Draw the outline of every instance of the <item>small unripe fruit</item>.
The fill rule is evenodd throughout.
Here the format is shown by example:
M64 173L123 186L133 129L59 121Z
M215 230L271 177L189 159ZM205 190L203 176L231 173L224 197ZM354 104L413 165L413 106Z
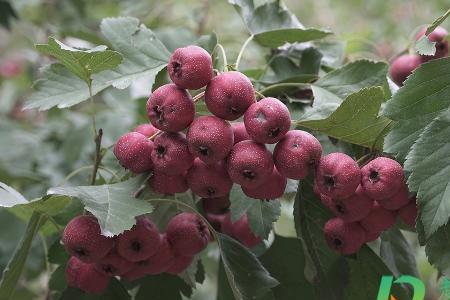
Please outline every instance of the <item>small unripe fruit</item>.
M232 182L229 177L224 163L221 161L214 164L206 164L198 158L195 158L193 166L189 170L187 176L187 182L193 193L204 198L211 198L224 197L228 195L232 187Z
M160 243L160 236L157 227L147 218L142 217L137 219L136 224L130 229L119 235L116 241L116 247L118 254L129 261L134 262L144 260L155 254L158 250Z
M254 234L250 228L248 221L247 215L245 214L238 220L232 224L231 218L231 214L228 212L225 216L222 226L222 229L224 233L229 235L235 238L242 244L248 248L252 248L261 243L262 239Z
M274 166L272 155L264 145L256 143L256 142L248 140L235 144L229 156L227 164L228 173L232 181L239 184L244 187L249 188L255 188L261 185L269 178L272 173Z
M100 227L96 218L92 216L84 215L73 218L66 226L62 238L66 251L71 255L76 257L86 263L93 263L98 262L110 252L114 245L113 239L101 235Z
M141 173L149 171L153 168L153 163L151 159L151 153L153 150L153 142L143 135L139 133L135 132L131 132L121 136L117 141L114 148L114 154L120 163L124 168L128 169L134 173Z
M277 171L276 167L274 167L272 173L262 185L255 188L250 188L242 187L243 192L249 197L257 199L266 200L276 199L281 197L284 193L287 183L287 179Z
M234 136L234 144L236 144L239 142L246 140L251 140L250 136L249 135L246 130L245 126L243 122L237 122L231 124Z
M348 155L341 153L331 153L321 158L320 162L317 169L315 178L318 189L320 193L325 195L334 199L344 199L352 195L356 190L361 180L361 171L357 163Z
M214 198L203 198L201 199L204 211L207 213L217 214L221 214L225 212L226 212L230 205L230 201L229 196L228 194L227 196Z
M411 199L409 204L401 208L398 213L399 217L403 222L411 227L415 227L416 223L417 215L417 206L415 197Z
M153 162L155 171L163 173L167 175L177 175L185 173L192 165L194 158L190 152L189 153L188 143L183 133L163 133L154 139L154 148L151 154L151 158Z
M330 248L340 253L345 254L352 254L357 252L361 248L365 241L365 233L363 228L357 223L345 223L342 219L338 218L333 218L326 223L324 227L325 238L327 243Z
M417 55L413 55L405 54L395 58L390 67L389 73L391 78L398 86L402 86L404 82L407 78L414 70L420 66L421 62L421 58Z
M399 163L392 159L384 157L379 157L366 164L361 170L362 175L361 182L362 186L368 196L375 200L386 199L395 195L404 184L404 175L402 167Z
M171 247L177 255L184 256L194 256L199 253L204 249L205 249L210 239L210 231L204 221L197 215L193 213L183 212L172 218L168 224L166 230L167 238Z
M440 26L438 26L428 37L428 39L432 42L436 42L435 46L436 50L435 55L431 56L427 56L425 55L421 56L422 61L425 62L434 59L440 58L447 57L449 52L449 46L448 42L446 38L448 34L447 30ZM416 36L416 40L418 40L423 36L425 35L426 29L427 28L423 28Z
M158 133L158 129L153 126L152 124L148 123L144 124L141 124L136 127L133 131L133 132L137 132L147 137L152 137L157 131Z
M229 123L214 116L204 116L196 119L192 123L187 134L187 138L190 152L201 159L205 163L210 164L224 159L228 155L232 148L234 143L234 137L232 129Z
M92 294L102 294L107 288L109 284L110 277L96 270L93 264L87 264L81 261L75 257L71 257L67 265L65 270L67 283L69 287L77 288L87 293Z
M282 102L275 98L267 97L269 98L264 98L249 107L244 116L244 121L246 129L251 138L258 143L273 144L281 140L288 131L291 124L291 117L288 108Z
M347 198L343 199L332 199L332 211L336 216L340 218L347 223L359 221L366 217L370 212L373 206L373 200L367 196L361 186L358 186L354 194Z
M366 231L373 232L382 232L387 229L393 226L395 222L396 215L393 211L387 210L381 206L375 201L373 206L368 216L365 217L360 223Z
M160 238L161 240L160 246L157 253L152 256L145 261L146 267L145 266L146 274L151 275L159 274L164 272L169 269L172 264L173 264L175 259L174 254L167 239L167 234L162 234Z
M167 84L156 89L148 99L146 107L148 117L153 126L161 130L169 132L177 132L187 128L194 118L195 114L195 105L189 93L185 90L178 87L174 84Z
M193 45L176 49L171 56L167 67L170 78L175 84L182 88L194 90L201 88L209 83L213 75L213 68L211 56L207 51L200 47Z
M133 263L127 260L122 257L114 250L109 253L97 263L95 265L96 269L100 272L106 275L111 276L120 276L125 274L131 270L133 266Z
M408 204L409 200L409 194L408 187L404 183L400 188L392 197L385 199L381 199L377 200L377 201L380 205L386 209L395 211L398 210Z
M190 266L193 261L193 257L183 256L175 256L173 262L170 267L166 270L166 274L167 273L175 275L179 274L183 272Z
M214 77L208 85L205 92L205 102L209 111L218 117L227 120L235 120L242 116L251 105L256 101L255 94L251 81L243 74L235 71L226 72Z
M149 180L149 184L153 191L162 194L170 194L181 193L185 192L189 189L188 184L186 178L186 173L177 175L167 175L163 173L155 171L153 175Z
M299 130L290 130L285 136L275 147L273 155L275 165L280 173L288 178L295 179L304 179L308 174L311 167L316 165L320 160L322 153L322 148L320 142L312 135L307 132Z

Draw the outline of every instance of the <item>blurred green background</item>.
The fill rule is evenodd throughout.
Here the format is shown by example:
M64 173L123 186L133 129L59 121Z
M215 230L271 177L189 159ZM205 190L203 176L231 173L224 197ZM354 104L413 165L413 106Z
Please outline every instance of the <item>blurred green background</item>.
M30 95L33 82L39 77L39 69L50 62L47 58L38 55L34 48L34 43L45 43L48 36L54 36L73 46L90 46L101 42L97 33L101 18L117 16L135 16L152 29L170 50L196 40L198 35L216 32L220 42L226 49L229 60L233 61L248 34L238 14L225 0L136 1L100 0L96 1L80 0L17 0L13 1L0 1L0 58L0 181L12 186L30 199L42 196L48 188L59 184L67 174L78 168L92 163L93 142L90 130L90 106L79 105L70 110L53 109L44 113L33 111L22 111L22 104ZM448 9L449 0L419 1L404 0L400 1L358 0L337 1L327 0L286 0L285 3L306 27L330 28L336 35L330 38L347 42L347 59L351 60L363 57L387 61L400 52L408 48L414 33L421 25L429 23ZM143 81L124 91L108 90L101 94L96 108L100 126L106 129L105 146L112 145L117 137L144 120L143 104L150 87ZM44 272L44 248L41 240L36 240L27 269L21 292L17 299L45 299L48 273ZM0 209L0 270L4 268L24 229L25 225L7 212ZM417 258L422 276L429 283L429 299L436 299L436 272L428 264L422 249L417 248ZM266 50L251 42L241 63L248 68L257 67L263 60ZM214 276L211 272L208 282L197 293L196 299L209 299L214 290ZM285 213L284 218L278 225L281 231L290 232L289 214ZM86 184L86 173L71 179L71 184ZM110 154L105 160L106 165L116 163ZM257 5L264 0L254 0Z

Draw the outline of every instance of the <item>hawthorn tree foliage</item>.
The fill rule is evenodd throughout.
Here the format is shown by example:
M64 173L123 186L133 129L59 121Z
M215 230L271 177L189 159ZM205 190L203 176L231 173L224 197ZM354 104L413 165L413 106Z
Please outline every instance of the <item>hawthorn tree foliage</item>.
M72 218L86 211L97 218L103 235L115 236L131 228L136 222L135 217L149 213L158 227L164 227L171 218L181 210L204 215L197 196L189 192L169 196L155 193L145 185L148 174L134 175L120 167L111 153L115 139L133 126L126 115L132 111L145 110L141 104L132 103L127 88L135 81L145 77L148 94L167 82L167 65L171 52L152 30L133 17L105 18L100 25L99 45L91 49L72 48L53 37L48 37L48 43L35 46L42 55L53 57L54 62L43 69L31 95L26 102L24 109L48 110L56 108L67 111L85 101L91 101L92 124L79 123L68 138L75 142L79 136L94 134L88 149L66 149L68 157L79 155L76 151L95 153L88 169L92 172L89 185L69 186L63 184L75 174L60 174L61 185L51 188L40 199L27 199L6 184L0 183L0 205L29 224L2 277L0 284L0 299L14 299L14 294L36 235L53 240L46 254L49 264L57 265L49 279L50 294L56 299L187 299L205 278L205 272L217 272L218 299L376 299L381 275L418 274L414 257L401 229L416 232L421 245L425 246L428 259L443 275L450 276L449 206L450 150L450 57L425 62L409 77L401 89L387 78L388 66L384 61L360 60L344 63L344 50L341 43L333 40L330 30L305 27L279 0L256 6L252 0L229 0L250 34L235 62L230 62L215 32L202 36L195 42L212 55L214 67L217 71L238 70L250 78L258 95L276 97L288 105L294 128L311 131L322 142L325 153L341 151L362 162L381 154L390 155L403 165L409 190L417 195L418 215L415 228L410 228L400 222L381 235L381 250L377 251L366 245L353 255L341 255L328 247L323 234L324 225L332 216L313 191L313 174L301 181L289 180L282 199L294 202L295 236L283 237L272 227L282 214L280 200L262 201L248 197L235 185L230 194L232 220L236 221L246 214L251 231L267 242L250 250L231 237L211 229L214 241L187 270L178 276L164 274L148 276L131 283L114 277L105 293L99 296L88 295L67 285L64 272L69 257L60 242L63 229ZM245 59L246 45L253 42L267 49L266 63L255 69L242 69L240 62ZM100 99L121 108L123 113L119 120L106 112L96 115L95 106ZM433 54L433 44L424 37L416 43L419 54ZM405 286L393 286L392 293L398 300L409 299L409 291ZM216 248L218 253L218 269L202 263ZM196 113L202 115L210 114L202 100L196 102ZM21 137L24 147L34 147L34 138L22 133ZM448 17L447 12L427 29L427 35Z

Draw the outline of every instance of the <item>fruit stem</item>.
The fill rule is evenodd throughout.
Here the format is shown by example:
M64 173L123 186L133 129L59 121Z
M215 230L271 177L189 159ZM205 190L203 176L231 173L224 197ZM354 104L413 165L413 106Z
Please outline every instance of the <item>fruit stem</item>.
M226 72L228 71L228 64L226 56L225 51L222 45L218 43L215 47L213 51L213 53L218 49L220 49L222 55L223 63L223 71Z
M153 141L156 137L162 133L161 129L160 131L159 129L158 131L148 138L148 139Z
M103 156L101 153L101 145L103 133L103 130L100 128L98 131L98 133L95 138L96 149L95 153L93 171L92 170L91 180L91 185L95 185L96 176Z
M253 38L255 36L251 35L244 43L241 48L236 60L235 67L235 68L238 72L239 68L239 65L244 52L246 48L249 43Z
M255 94L262 99L263 98L265 98L265 96L260 92L256 90L255 89Z
M193 101L194 103L198 101L205 95L205 91L202 92L193 97Z

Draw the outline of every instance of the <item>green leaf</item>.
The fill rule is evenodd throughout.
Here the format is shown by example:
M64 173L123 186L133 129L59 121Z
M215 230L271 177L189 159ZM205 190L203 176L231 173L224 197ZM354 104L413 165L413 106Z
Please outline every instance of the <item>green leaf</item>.
M64 290L60 298L62 300L131 300L132 298L128 292L119 281L115 278L111 278L111 280L107 289L103 294L99 295L93 295L85 293L79 289L71 288L70 287Z
M149 299L156 300L183 300L181 293L187 297L190 297L192 293L192 288L183 281L180 277L166 274L160 274L162 275L151 276L147 276L140 280L138 282L140 286L135 298L137 300L145 300Z
M58 239L49 247L47 257L49 263L61 265L65 264L69 260L70 256L65 249L63 245L59 239Z
M300 43L314 40L321 39L333 33L327 30L323 30L312 28L303 29L297 28L291 28L289 29L280 29L268 31L256 34L254 38L257 42L263 46L274 48L284 45L286 43L293 43L297 42Z
M281 203L277 200L266 200L254 199L246 196L238 185L234 185L230 194L231 207L230 207L232 223L238 220L246 213L247 214L249 225L252 231L258 236L266 240L272 228L273 223L277 221L281 213Z
M44 54L50 55L56 58L69 70L89 85L91 79L91 75L99 72L117 67L122 62L122 57L117 51L106 50L106 46L100 46L87 50L76 49L68 46L57 40L52 37L48 37L48 44L37 44L35 49Z
M323 231L324 225L333 215L326 209L315 195L313 191L313 175L309 175L306 179L300 182L294 205L294 218L297 235L302 241L305 248L304 254L306 258L307 265L305 268L305 273L309 281L313 282L317 299L338 300L343 299L343 287L346 281L347 271L344 258L337 253L331 250L326 243Z
M423 35L416 43L416 47L415 45L416 51L418 54L423 55L431 56L435 55L436 49L436 42L431 42L426 35Z
M447 223L446 225L439 228L428 240L425 248L427 257L428 257L430 263L434 266L441 272L447 276L450 276L450 223Z
M293 238L287 238L276 235L275 240L267 252L260 257L261 262L265 266L272 276L278 280L281 284L272 289L275 299L299 299L301 294L301 299L314 299L314 291L312 286L306 279L304 275L304 270L306 266L303 247L300 240Z
M158 72L166 66L170 54L164 45L158 40L153 32L142 24L139 24L139 20L131 17L121 17L117 18L105 18L101 24L101 32L111 44L113 49L123 55L123 62L113 70L108 70L92 75L92 95L96 94L110 86L122 89L127 88L134 80L148 76L148 93L150 94L152 85ZM55 106L59 108L67 108L89 99L89 92L85 83L66 68L59 64L54 64L45 68L43 72L43 79L37 81L35 85L35 91L25 104L24 109L37 108L41 110L47 110Z
M279 283L276 279L272 277L264 267L252 253L238 242L228 236L218 233L217 236L217 241L219 245L222 260L229 283L236 300L240 300L255 299L270 293L272 288L278 285Z
M20 243L17 247L15 252L4 271L0 283L0 300L5 300L12 299L18 280L19 280L25 265L31 246L33 239L39 228L41 216L38 212L34 212L29 222L25 233Z
M153 206L146 201L134 198L134 194L143 183L144 176L139 176L129 180L115 184L95 186L61 187L52 188L47 192L50 194L56 194L69 196L79 198L85 206L85 209L92 213L98 219L103 235L108 236L118 235L124 231L130 229L135 223L135 217L152 212Z
M381 238L380 255L384 262L389 268L394 275L394 276L398 277L401 275L406 274L414 276L419 278L416 261L413 250L399 229L393 227L382 234Z
M427 29L425 33L425 35L429 35L430 34L440 25L450 16L450 8L449 10L448 10L441 16L436 19L431 25L427 27Z
M408 186L411 191L417 192L417 201L425 232L426 238L430 237L439 227L445 225L448 221L450 217L450 204L448 200L450 196L450 192L448 188L450 181L450 142L448 138L450 133L450 113L448 109L426 127L421 135L415 143L408 155L404 164L404 168L411 173L408 179Z
M345 292L345 297L342 299L351 300L369 300L376 299L379 291L381 277L384 275L390 275L391 273L378 256L367 246L363 246L356 254L356 259L348 258L347 261L350 269L349 284L344 288ZM392 286L391 293L393 295L399 300L407 300L411 299L401 285L396 284Z
M53 217L65 209L71 202L71 198L64 196L48 196L28 202L25 204L19 204L7 209L20 219L24 221L24 222L28 222L35 211L40 213L45 220L41 223L40 230L44 235L49 235L53 233L56 233L63 229L63 227L54 221Z
M25 204L29 202L21 195L21 194L11 187L1 182L0 183L0 206L3 207L11 207L18 204Z
M304 121L300 120L296 124L320 132L337 139L354 144L364 146L370 148L382 149L383 141L383 135L390 123L390 120L384 117L378 117L379 110L384 98L383 91L381 87L364 88L356 93L349 95L344 101L328 118L320 120L308 120Z

